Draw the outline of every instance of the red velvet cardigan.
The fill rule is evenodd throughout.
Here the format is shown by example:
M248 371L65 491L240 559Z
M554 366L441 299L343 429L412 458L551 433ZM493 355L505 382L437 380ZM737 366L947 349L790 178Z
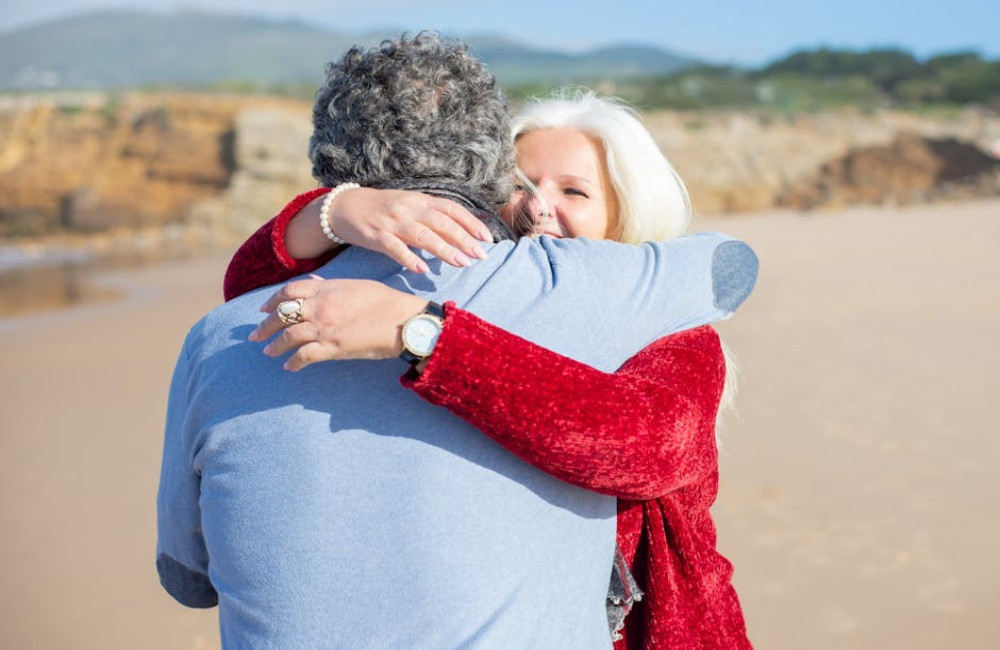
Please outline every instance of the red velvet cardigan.
M663 337L632 357L616 373L607 373L551 352L447 303L444 330L423 373L406 373L401 382L431 403L445 407L529 463L565 481L618 499L617 542L645 594L626 619L623 639L615 643L615 650L741 650L751 648L738 599L731 583L732 565L716 551L716 531L709 510L717 495L719 480L714 425L724 380L725 367L719 337L707 326ZM316 269L331 257L295 261L283 247L286 224L310 201L327 190L323 188L297 196L277 217L263 226L237 251L225 275L225 299ZM493 353L497 348L510 352L501 357Z

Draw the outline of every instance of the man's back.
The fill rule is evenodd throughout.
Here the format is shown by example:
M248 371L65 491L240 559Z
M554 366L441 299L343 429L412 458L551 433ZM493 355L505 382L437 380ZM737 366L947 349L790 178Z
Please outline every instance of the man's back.
M614 549L615 500L564 484L529 466L442 409L433 408L399 386L397 378L405 366L399 361L325 363L292 375L245 338L260 319L257 308L269 293L267 289L220 307L191 331L172 388L161 492L161 554L166 566L197 571L206 565L219 598L223 637L226 645L292 647L610 647L603 607ZM437 267L429 277L398 273L398 266L366 251L351 249L319 272L326 277L368 277L438 300L451 299L502 326L594 366L610 371L659 334L719 318L745 298L753 280L720 299L713 270L719 249L746 246L703 237L671 248L626 247L600 242L526 241L495 246L489 260L463 271Z

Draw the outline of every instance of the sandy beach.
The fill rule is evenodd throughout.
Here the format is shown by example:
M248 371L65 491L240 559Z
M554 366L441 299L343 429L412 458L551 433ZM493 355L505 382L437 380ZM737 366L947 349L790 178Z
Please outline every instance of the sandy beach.
M723 553L732 560L752 639L761 650L990 649L1000 644L1000 563L993 554L1000 545L1000 443L992 408L999 397L994 369L1000 366L1000 280L994 253L1000 238L1000 200L903 208L860 208L834 213L768 213L699 220L696 228L724 230L751 242L763 262L757 290L739 314L719 328L742 366L739 412L722 433L722 491L715 511ZM126 290L124 299L0 322L0 511L4 523L0 543L0 647L24 649L178 649L219 647L215 610L191 611L173 602L158 585L154 564L155 500L167 389L175 358L188 327L221 299L221 278L227 259L217 258L114 273L106 278Z

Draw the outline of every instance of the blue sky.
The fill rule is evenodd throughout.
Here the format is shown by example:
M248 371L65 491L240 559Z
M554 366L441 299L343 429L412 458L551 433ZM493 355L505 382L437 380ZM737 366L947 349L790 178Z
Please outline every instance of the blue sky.
M842 0L826 3L803 0L740 1L734 0L606 0L600 3L589 0L283 0L198 0L186 2L155 0L0 0L0 30L4 31L58 17L109 7L164 10L190 8L295 18L353 33L376 28L407 29L433 28L457 35L492 33L555 49L573 50L624 42L650 44L714 61L756 65L781 56L796 48L824 45L848 47L901 46L920 56L961 49L977 49L990 58L1000 58L1000 3L995 0Z

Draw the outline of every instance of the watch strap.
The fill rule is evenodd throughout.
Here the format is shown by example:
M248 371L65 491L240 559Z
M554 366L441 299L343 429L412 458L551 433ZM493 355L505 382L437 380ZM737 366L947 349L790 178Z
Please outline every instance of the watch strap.
M429 300L428 304L423 313L430 314L436 316L443 321L445 317L443 306L440 304Z

